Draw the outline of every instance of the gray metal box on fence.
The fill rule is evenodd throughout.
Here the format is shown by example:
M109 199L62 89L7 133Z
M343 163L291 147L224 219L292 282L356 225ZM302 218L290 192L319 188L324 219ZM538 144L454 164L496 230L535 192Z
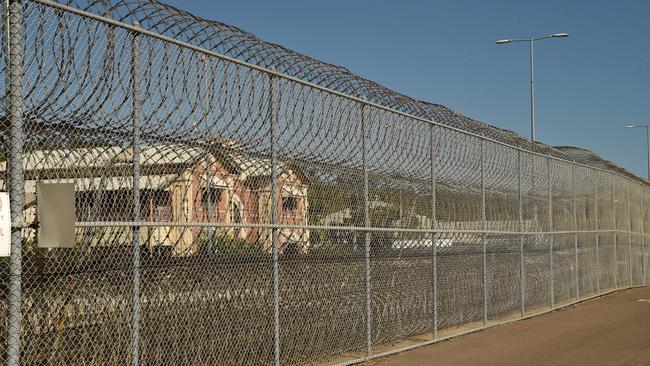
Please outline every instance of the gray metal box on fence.
M70 248L74 246L75 238L74 223L75 225L75 203L74 184L70 183L43 183L37 185L37 212L39 224L38 235L38 247L43 248Z

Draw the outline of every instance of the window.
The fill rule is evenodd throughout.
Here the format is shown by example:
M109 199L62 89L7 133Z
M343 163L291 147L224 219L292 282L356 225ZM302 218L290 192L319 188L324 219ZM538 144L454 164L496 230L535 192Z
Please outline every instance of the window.
M89 192L76 192L75 195L76 217L77 221L92 221L92 194Z
M154 208L152 220L156 222L167 222L172 221L171 214L171 207L167 206L158 206L154 207Z
M172 216L171 198L169 192L161 190L154 189L150 190L141 190L141 196L144 200L141 207L149 207L150 211L149 216L150 214L149 220L157 222L164 222L173 221Z
M133 195L131 190L119 189L121 190L106 190L79 192L75 193L76 219L79 221L118 221L131 220L133 217Z
M242 223L242 214L240 206L237 202L233 202L231 206L231 222L234 223Z
M218 208L218 204L221 197L222 189L216 188L202 188L201 193L201 202L203 210L207 214L209 210L213 216L216 211L217 213Z
M243 215L240 204L239 202L232 202L230 209L231 209L230 215L231 217L231 223L235 224L239 224L243 223ZM236 237L241 237L243 232L243 228L234 228L234 232Z
M296 197L290 196L291 197L287 197L283 198L282 207L284 211L289 211L289 212L294 210L297 208L298 202Z

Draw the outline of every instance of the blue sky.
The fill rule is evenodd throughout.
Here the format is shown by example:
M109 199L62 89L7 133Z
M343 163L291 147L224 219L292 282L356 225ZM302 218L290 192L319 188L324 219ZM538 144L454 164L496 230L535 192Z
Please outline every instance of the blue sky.
M529 137L529 70L527 43L496 46L496 39L564 32L570 33L570 38L545 40L536 44L537 140L552 145L569 145L587 148L640 176L646 176L646 147L644 130L622 129L626 124L650 121L650 1L639 0L601 1L469 1L419 1L341 0L316 1L278 0L273 1L251 0L227 1L203 0L161 0L200 16L240 27L259 37L321 60L343 66L355 73L415 98L443 104L467 116Z

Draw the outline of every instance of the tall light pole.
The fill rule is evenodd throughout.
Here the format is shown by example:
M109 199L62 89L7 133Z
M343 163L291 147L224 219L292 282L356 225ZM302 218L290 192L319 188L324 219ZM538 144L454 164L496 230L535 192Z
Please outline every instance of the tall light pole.
M650 180L650 125L627 125L629 126L625 126L625 128L645 128L646 130L646 139L648 155L648 180Z
M531 37L527 39L503 39L495 41L498 44L505 44L519 42L529 42L530 54L530 81L531 117L531 139L534 143L535 139L535 110L534 87L534 42L537 41L552 38L563 38L568 37L568 33L556 33L554 34L548 35L540 37Z

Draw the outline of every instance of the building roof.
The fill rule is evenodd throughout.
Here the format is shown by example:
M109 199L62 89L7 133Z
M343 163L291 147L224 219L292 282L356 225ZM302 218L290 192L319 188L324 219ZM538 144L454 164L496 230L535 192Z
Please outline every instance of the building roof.
M124 171L131 172L133 161L133 151L131 147L109 146L99 146L68 149L51 149L30 151L24 154L23 167L26 177L26 192L34 192L35 181L64 183L74 181L77 191L96 190L100 187L105 190L128 189L133 187L133 177ZM161 189L166 187L177 179L184 172L183 168L188 168L209 156L221 162L231 174L236 174L242 182L250 178L271 177L271 159L254 156L238 151L237 147L231 143L214 143L207 147L190 146L179 144L165 144L145 145L140 148L140 164L143 170L139 186L151 189ZM210 176L211 183L215 186L222 187L227 185L221 177ZM155 171L147 168L172 166L173 169ZM281 162L277 164L281 170L294 169ZM6 160L0 163L0 174L6 170Z

